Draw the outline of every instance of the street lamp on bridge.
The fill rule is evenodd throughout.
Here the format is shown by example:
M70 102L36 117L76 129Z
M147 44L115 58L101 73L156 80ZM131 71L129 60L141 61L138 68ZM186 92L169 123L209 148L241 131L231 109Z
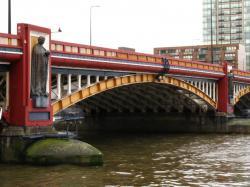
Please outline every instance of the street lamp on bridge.
M8 0L8 33L11 34L11 0Z
M91 6L90 7L90 40L89 38L90 42L90 47L92 44L92 9L94 8L101 7L98 5L93 5Z
M60 26L57 31L53 31L50 33L54 34L57 33L61 33L62 31Z

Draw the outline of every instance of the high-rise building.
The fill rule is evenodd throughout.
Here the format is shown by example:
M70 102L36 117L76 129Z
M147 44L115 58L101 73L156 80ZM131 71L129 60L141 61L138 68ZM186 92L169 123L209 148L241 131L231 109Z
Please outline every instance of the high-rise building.
M203 36L205 44L210 44L212 49L214 44L241 44L245 46L246 54L246 69L250 71L250 0L203 0Z

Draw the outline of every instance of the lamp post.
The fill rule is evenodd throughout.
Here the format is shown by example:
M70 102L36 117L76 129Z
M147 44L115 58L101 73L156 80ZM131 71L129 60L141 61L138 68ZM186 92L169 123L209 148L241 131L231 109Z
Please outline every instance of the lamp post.
M59 27L57 31L53 31L51 32L52 34L57 33L61 33L62 31L60 27Z
M11 0L8 0L8 33L11 34Z
M90 40L89 38L90 42L90 47L92 44L92 9L97 7L101 7L98 5L93 5L91 6L90 7Z
M213 9L212 11L213 7L212 4L213 4L212 0L210 0L211 6L210 15L211 13L211 62L213 65L213 14L212 16L213 13Z

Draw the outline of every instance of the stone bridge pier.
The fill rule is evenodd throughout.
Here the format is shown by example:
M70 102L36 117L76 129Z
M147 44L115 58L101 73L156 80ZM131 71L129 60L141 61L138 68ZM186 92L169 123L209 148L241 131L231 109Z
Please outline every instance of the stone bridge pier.
M42 165L66 163L70 164L89 165L98 165L102 164L102 153L98 150L90 145L80 141L71 139L66 133L62 134L57 132L53 126L53 115L51 97L51 77L52 73L51 62L51 56L44 62L44 66L46 65L48 69L44 68L36 74L32 76L38 66L41 66L42 60L45 56L39 56L39 60L36 61L35 68L32 56L36 53L33 49L39 45L40 49L38 56L44 50L48 56L51 46L51 30L47 28L26 24L17 24L17 36L7 35L5 34L0 38L0 67L5 73L0 72L0 89L4 91L0 93L0 104L3 110L0 139L0 161L5 162L29 163ZM36 88L37 84L43 86L39 87L39 92L33 92L31 88L31 83L33 79L38 80L42 77L48 77L47 80L36 81L32 86ZM1 63L4 59L7 69L3 69L4 63ZM8 42L2 46L1 41ZM43 44L41 38L46 40ZM68 94L70 94L71 89L68 89ZM69 81L72 77L68 76ZM37 77L38 73L41 77Z

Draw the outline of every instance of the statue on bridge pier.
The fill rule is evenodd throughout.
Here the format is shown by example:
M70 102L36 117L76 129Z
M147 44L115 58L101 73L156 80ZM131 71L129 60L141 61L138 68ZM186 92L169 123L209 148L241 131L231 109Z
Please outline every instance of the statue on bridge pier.
M31 97L33 100L35 104L33 105L36 107L47 107L48 105L48 95L49 95L47 87L48 77L48 72L49 58L50 52L43 47L43 45L45 41L45 37L41 36L39 37L38 38L38 43L34 46L32 50L31 69Z

